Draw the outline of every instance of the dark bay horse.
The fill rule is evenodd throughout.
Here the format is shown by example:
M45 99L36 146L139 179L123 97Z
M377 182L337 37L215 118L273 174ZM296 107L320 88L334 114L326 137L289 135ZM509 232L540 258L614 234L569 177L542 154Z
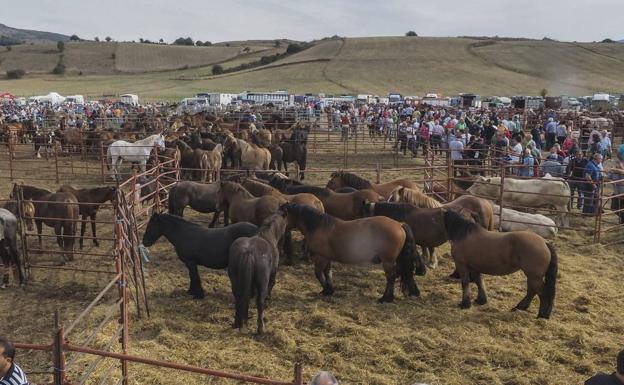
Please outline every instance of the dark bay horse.
M265 325L263 317L265 302L270 296L274 285L279 259L278 242L285 232L287 223L285 211L280 210L275 214L266 218L254 237L242 237L235 240L230 247L229 254L228 274L231 282L233 294L235 298L235 316L234 327L240 329L247 324L249 302L254 293L256 297L257 315L257 334L263 334Z
M219 183L214 183L206 184L189 181L180 181L169 190L168 205L168 213L182 217L185 207L188 206L197 211L203 213L215 213L209 227L214 227L217 222L222 210L219 206ZM226 224L228 220L228 214L226 209L224 213Z
M556 284L558 269L558 259L554 246L546 242L540 235L527 231L521 231L502 233L486 230L452 210L444 210L444 223L451 245L451 252L461 279L463 292L461 306L468 309L471 305L469 285L471 281L475 282L478 289L477 304L485 304L487 300L482 274L496 275L500 276L511 274L521 269L527 278L527 295L512 309L527 310L535 295L539 295L540 303L538 318L549 318L553 308L556 291Z
M79 218L79 214L78 201L74 195L66 192L60 192L54 193L48 190L26 185L19 185L15 184L10 196L11 199L16 199L18 187L22 190L22 195L24 199L32 199L35 207L35 222L37 229L39 245L42 249L42 238L41 236L43 223L48 226L54 228L58 245L63 251L63 256L66 260L73 261L73 254L76 231L76 223Z
M397 187L401 186L413 189L419 189L418 184L408 179L397 179L390 182L378 184L373 184L369 181L353 173L341 171L337 171L332 173L326 187L332 190L336 190L343 187L351 187L360 190L365 189L369 189L373 190L386 199L388 199L392 191Z
M85 232L87 218L89 218L91 222L92 233L93 237L93 244L97 247L99 247L99 243L97 239L96 230L96 218L100 205L108 201L112 201L116 200L117 188L113 186L109 186L78 189L69 185L63 185L59 187L58 192L70 193L75 196L79 203L79 213L81 217L81 231L79 241L80 249L83 249L83 239Z
M290 222L296 226L303 234L315 268L315 274L323 289L322 294L326 296L332 295L334 291L331 270L331 261L347 264L359 264L382 263L386 278L386 288L379 302L391 302L394 298L394 285L397 275L400 279L402 292L407 296L418 296L420 293L414 279L414 271L423 276L426 271L425 265L415 248L412 232L409 226L386 217L363 218L351 221L343 221L304 205L290 204L286 206Z
M163 234L174 247L179 258L189 270L190 282L188 293L197 299L205 298L198 271L198 266L203 266L214 269L227 269L229 259L228 255L231 244L240 237L250 237L256 234L258 227L250 223L242 222L217 229L209 229L174 215L164 213L162 214L155 213L151 217L147 225L142 241L144 246L151 247Z
M373 202L383 201L383 197L372 190L360 190L349 193L339 193L327 188L304 185L302 186L294 186L286 188L286 193L291 194L309 193L315 195L322 203L326 213L343 220L353 220L361 217L361 212L362 206L366 201Z

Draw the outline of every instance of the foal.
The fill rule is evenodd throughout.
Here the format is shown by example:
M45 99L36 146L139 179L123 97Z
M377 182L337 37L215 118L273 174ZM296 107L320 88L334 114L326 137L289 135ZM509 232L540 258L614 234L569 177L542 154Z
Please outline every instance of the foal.
M229 257L228 274L231 282L233 294L235 298L235 315L234 328L241 330L247 324L249 302L254 293L256 297L257 315L257 333L262 335L265 326L263 316L265 302L270 296L275 280L279 259L278 242L285 232L287 223L285 210L280 209L277 213L265 219L258 231L256 236L239 238L232 243L229 250Z

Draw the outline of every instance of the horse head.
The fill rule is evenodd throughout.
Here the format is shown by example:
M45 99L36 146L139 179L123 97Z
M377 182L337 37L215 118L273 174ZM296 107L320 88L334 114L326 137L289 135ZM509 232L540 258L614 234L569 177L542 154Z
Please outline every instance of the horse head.
M341 178L342 173L339 171L334 171L330 176L330 178L326 186L326 188L330 189L331 190L335 190L345 186Z
M164 150L165 148L165 137L162 132L159 135L158 133L155 142L155 143L160 149Z
M34 229L33 222L34 224L35 211L35 207L33 202L31 198L22 202L22 212L23 218L27 228L27 230L32 232Z
M143 237L142 244L147 247L152 246L158 239L162 235L162 231L160 227L160 223L159 218L161 214L157 213L153 213L149 220Z

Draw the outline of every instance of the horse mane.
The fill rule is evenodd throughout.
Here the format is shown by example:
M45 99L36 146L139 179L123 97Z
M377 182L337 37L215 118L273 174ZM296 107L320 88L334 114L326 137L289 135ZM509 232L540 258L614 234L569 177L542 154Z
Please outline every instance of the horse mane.
M234 193L239 192L239 191L245 194L247 199L248 198L256 198L251 193L240 184L235 182L223 182L224 185L230 185L233 191L231 192Z
M162 134L154 134L145 138L135 141L134 144L143 144L148 142L155 139L153 138Z
M359 190L362 189L373 189L373 185L367 180L355 174L348 172L341 171L332 173L331 178L338 177L342 179L344 183Z
M478 231L481 227L477 224L470 220L466 219L459 213L453 210L446 210L443 215L444 219L444 223L447 234L450 241L459 241L463 239L474 231Z
M27 191L29 191L39 195L43 195L50 194L53 192L46 189L40 188L34 186L26 185L21 185L22 190Z
M441 203L421 192L421 191L404 187L402 191L405 199L406 203L411 203L418 207L423 208L438 208L443 207Z
M374 202L374 214L377 215L388 216L394 219L399 220L404 220L409 212L414 209L418 208L410 203L400 202Z
M336 219L332 216L321 212L316 209L309 206L293 203L289 203L287 209L289 213L294 213L297 217L301 219L308 231L314 231L319 228L330 226L336 223Z
M281 194L281 192L275 188L267 184L256 179L247 177L248 178L245 178L241 184L245 184L243 183L248 182L251 184L256 188L260 189L264 192L267 192L273 194L273 193L277 193Z

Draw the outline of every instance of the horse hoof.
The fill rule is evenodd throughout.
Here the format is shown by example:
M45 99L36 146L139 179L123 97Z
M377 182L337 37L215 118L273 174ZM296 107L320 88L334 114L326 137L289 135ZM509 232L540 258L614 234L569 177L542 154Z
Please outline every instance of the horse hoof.
M389 303L393 302L394 298L390 297L382 296L382 297L378 299L378 303Z
M449 278L455 279L459 279L460 277L459 273L455 270L454 272L449 275Z
M193 294L193 298L196 299L204 299L205 296L204 293L196 293L198 294Z
M471 302L469 301L462 301L459 306L462 309L469 309L471 306Z
M478 297L475 301L476 304L479 305L483 305L487 303L487 298L480 298Z

